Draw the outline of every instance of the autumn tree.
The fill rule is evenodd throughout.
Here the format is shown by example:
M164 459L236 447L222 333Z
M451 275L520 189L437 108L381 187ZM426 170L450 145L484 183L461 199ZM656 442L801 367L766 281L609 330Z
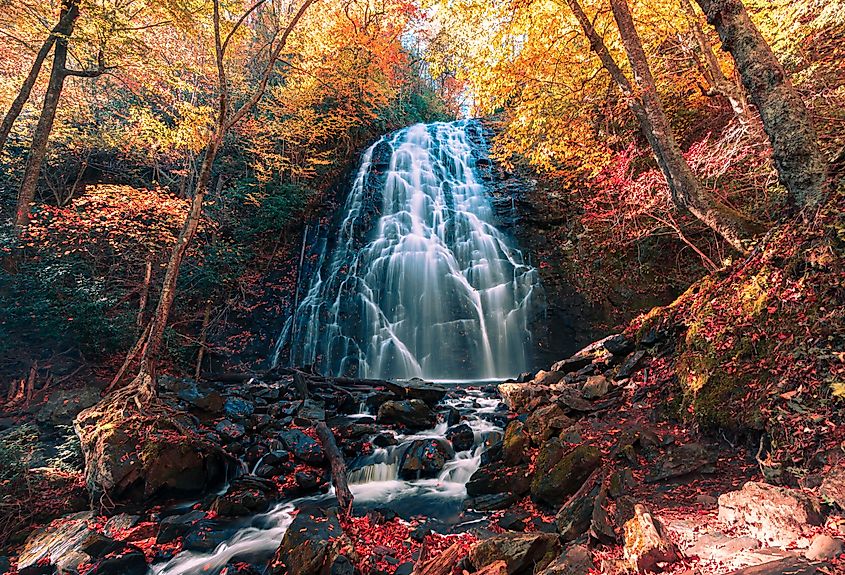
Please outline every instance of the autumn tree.
M750 98L759 112L770 141L780 178L795 205L800 208L812 208L818 205L825 196L827 184L827 163L820 149L814 124L802 99L795 89L775 54L749 16L741 0L697 0L698 4L719 34L723 48L732 55Z
M138 375L124 391L140 404L147 403L155 397L156 372L164 334L176 294L177 283L182 263L188 248L195 235L202 215L204 199L209 190L214 162L228 132L253 110L263 96L280 57L287 45L290 36L308 9L316 0L303 0L296 11L291 14L285 25L279 27L272 35L267 44L266 62L261 69L252 89L247 90L241 103L233 103L231 86L228 79L227 58L230 49L247 19L264 5L267 0L259 0L232 22L227 22L223 20L220 0L212 0L211 24L213 32L214 60L217 72L217 95L216 118L199 171L189 211L168 261L156 309L148 326L127 357L125 364L113 381L113 385L117 383L123 372L136 355L140 355L140 367ZM259 47L258 55L265 51Z

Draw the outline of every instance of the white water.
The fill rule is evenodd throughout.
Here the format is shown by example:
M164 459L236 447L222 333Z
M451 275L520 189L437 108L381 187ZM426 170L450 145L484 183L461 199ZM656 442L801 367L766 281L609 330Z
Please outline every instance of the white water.
M413 126L385 137L366 152L345 207L335 249L326 249L306 296L282 336L276 354L289 341L291 365L315 365L321 373L364 377L446 379L506 379L527 367L526 347L530 341L529 322L539 277L494 225L494 215L488 191L475 177L473 148L467 133L478 124L455 122Z

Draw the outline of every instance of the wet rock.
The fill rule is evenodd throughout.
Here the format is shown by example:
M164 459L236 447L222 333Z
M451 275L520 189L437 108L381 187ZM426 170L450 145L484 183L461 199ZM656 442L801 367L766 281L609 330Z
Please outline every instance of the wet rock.
M459 424L461 420L461 415L460 411L453 407L451 407L446 410L445 415L445 419L447 426L451 427Z
M90 562L90 557L73 551L95 533L88 528L88 521L93 520L93 514L89 512L82 512L55 520L49 525L43 529L36 531L27 538L18 558L18 572L23 575L50 573L54 571L53 567L61 569L68 567L74 567L79 564Z
M681 555L674 543L669 539L663 526L660 521L653 517L645 506L639 504L635 505L635 516L624 524L624 557L628 564L630 569L640 573L658 570L658 564L673 563L681 559Z
M531 413L526 420L525 424L525 428L533 443L538 446L552 437L560 434L560 432L572 426L575 422L567 416L562 408L557 404L550 404L538 408Z
M404 453L399 468L399 474L402 479L416 479L436 477L448 461L454 457L455 452L450 443L441 438L414 440Z
M624 334L617 334L605 338L602 342L602 346L610 353L615 356L624 356L635 350L635 342L629 339Z
M821 533L815 537L805 554L805 558L812 561L824 561L836 558L843 553L843 546L842 541Z
M146 575L148 572L148 566L143 552L139 549L130 546L121 552L115 553L97 561L91 569L86 571L86 575Z
M301 511L286 532L278 549L267 571L268 575L319 575L324 569L328 570L340 554L337 550L341 547L344 537L343 531L333 509L324 514L318 511Z
M255 407L252 403L242 398L236 397L230 397L226 399L223 410L226 417L236 420L242 420L248 418L254 413Z
M80 413L74 423L86 464L86 482L93 500L105 495L113 502L130 500L137 501L160 495L180 496L201 493L210 487L222 483L225 474L226 458L220 450L185 426L190 422L178 422L167 416L143 416L134 412L117 413L111 405L104 401Z
M560 545L558 539L555 535L546 533L508 533L490 537L477 542L470 549L468 559L475 569L479 570L498 561L504 561L507 565L507 574L512 575L529 575L551 563L560 551Z
M244 476L234 480L225 494L216 498L211 505L211 510L221 516L226 517L242 517L266 511L277 494L277 489L273 483L257 477Z
M518 465L525 461L526 457L526 452L529 445L529 438L525 429L525 424L517 418L510 422L506 428L502 444L502 459L505 465L512 466Z
M693 472L712 473L714 464L716 460L716 454L711 452L700 443L692 443L670 447L665 455L660 457L655 463L655 467L644 480L648 483L686 475Z
M309 470L305 471L299 471L295 473L294 478L296 484L298 488L296 493L308 493L317 489L320 484L320 476L313 471Z
M475 436L473 430L466 424L459 424L446 430L445 436L451 443L456 452L467 451L473 448L475 441Z
M224 419L215 426L215 430L219 433L222 439L227 442L237 441L245 435L245 429L243 425L238 423L235 423L227 419Z
M132 515L125 513L121 513L108 519L108 521L103 525L102 533L108 537L115 538L120 536L122 532L125 532L138 524L140 517L136 515Z
M466 509L484 512L505 509L511 506L517 501L517 497L511 493L500 493L498 494L484 495L468 499L464 503L464 508Z
M822 521L819 502L815 497L798 490L779 487L757 482L747 482L741 490L722 494L719 498L719 520L729 526L737 526L746 528L750 534L765 544L782 547L792 544L805 547L810 544L805 538L810 526L820 525Z
M532 383L503 383L498 386L498 392L511 412L522 413L526 411L531 404L537 400L542 401L550 399L550 388L543 386L539 386Z
M553 561L543 570L538 573L538 575L587 575L595 569L589 549L584 545L573 545L568 547Z
M397 401L387 401L380 406L378 412L377 421L381 423L396 423L412 429L427 429L435 426L437 422L437 416L426 403L417 399Z
M600 464L601 460L601 452L595 446L585 445L579 446L565 454L561 454L562 448L558 441L554 440L545 443L537 457L536 467L537 471L531 485L531 495L534 500L556 506L562 505L568 497L578 491L585 481Z
M639 367L646 355L645 350L638 350L628 355L625 360L619 368L616 374L617 380L626 379L630 377Z
M485 449L481 455L481 465L487 465L494 462L503 460L503 441L501 440L491 442L489 437L485 442L486 451Z
M318 465L324 462L325 456L322 446L319 442L298 429L281 430L278 435L287 450L297 459L306 463L314 465Z
M818 490L819 495L825 500L836 504L841 510L845 511L845 460L840 465L831 469L822 480Z
M495 462L488 465L482 465L471 477L466 486L468 496L473 497L492 494L513 493L519 496L523 495L529 491L531 486L531 477L528 466L508 467L499 462Z
M397 444L397 439L393 434L387 433L381 433L374 437L372 441L372 444L377 447L382 448L395 445Z
M325 421L326 415L325 405L323 402L309 399L303 401L302 405L298 411L297 416L300 418L314 422Z
M204 519L197 522L189 529L183 540L183 548L187 550L202 552L208 552L212 551L222 543L228 540L235 532L235 528L227 527L216 521Z
M591 400L600 398L607 394L610 388L609 380L602 375L597 375L595 376L589 376L582 388L582 394L586 399Z
M182 388L176 393L178 397L193 407L207 413L220 413L224 407L224 399L218 391L203 387L198 386L194 381L193 384Z
M206 514L202 511L196 509L185 514L167 517L162 520L159 525L159 532L156 538L156 542L160 544L170 543L179 537L183 536L198 522L206 518Z
M385 387L392 393L401 400L412 399L420 400L431 406L433 406L440 402L447 392L446 388L442 386L426 382L418 378L413 378L406 381L391 381L385 382Z

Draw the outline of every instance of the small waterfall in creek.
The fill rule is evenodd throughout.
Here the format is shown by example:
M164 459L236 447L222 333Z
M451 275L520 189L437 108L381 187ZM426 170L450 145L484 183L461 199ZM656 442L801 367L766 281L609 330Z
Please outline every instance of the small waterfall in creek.
M489 379L509 377L527 368L526 348L530 340L530 315L538 293L538 274L495 226L490 195L478 179L474 168L481 151L479 123L465 121L412 126L385 137L366 151L345 206L335 245L323 250L308 291L282 335L276 353L277 362L282 347L289 344L291 365L315 365L321 373L362 377L448 379Z

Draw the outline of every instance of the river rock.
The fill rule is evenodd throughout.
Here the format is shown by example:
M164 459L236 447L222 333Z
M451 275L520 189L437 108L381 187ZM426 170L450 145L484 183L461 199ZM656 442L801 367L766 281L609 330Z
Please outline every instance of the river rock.
M547 533L505 533L487 538L477 542L470 549L468 559L475 569L479 570L498 561L506 562L508 575L529 575L551 563L560 551L560 545L556 535Z
M435 426L437 422L437 416L425 402L417 399L409 399L411 400L393 401L386 401L379 407L377 421L381 423L396 423L412 429L427 429Z
M589 445L582 445L558 457L561 447L559 441L553 440L545 444L538 455L536 466L537 471L531 485L531 495L534 500L554 506L558 506L565 502L569 496L577 492L591 474L601 464L601 453L597 447Z
M445 436L451 443L455 451L458 452L471 450L475 442L475 435L471 427L466 424L461 424L448 428L445 434Z
M436 477L448 461L454 457L455 452L450 443L443 439L432 438L413 441L404 454L400 463L399 470L400 478L408 480Z
M811 526L821 525L822 519L819 501L814 497L799 490L780 487L758 482L747 482L741 490L722 494L719 498L719 520L730 526L746 527L750 534L765 544L780 547L794 544L805 547L810 545L806 538Z
M325 458L325 454L321 444L316 440L297 429L289 429L279 432L278 437L283 443L285 447L296 459L312 465L318 465L324 462Z
M253 414L255 409L254 404L240 397L230 397L225 400L223 411L226 417L235 420L242 420L248 418Z
M219 413L223 410L225 401L218 391L205 387L201 387L195 382L190 382L190 384L180 388L177 392L177 397L200 411L208 413Z
M245 434L245 428L243 424L233 422L227 419L224 419L215 426L215 430L225 442L232 442L241 439Z
M528 407L536 401L547 401L550 396L550 388L543 386L539 386L532 383L517 383L511 382L498 385L498 391L500 395L510 411L517 413L523 413L528 410Z
M531 482L531 476L528 466L507 467L500 462L495 462L481 467L474 472L466 486L468 496L473 497L492 494L513 493L519 496L523 495L530 490Z
M286 532L278 549L267 570L269 575L319 575L324 571L329 571L331 565L339 555L338 550L345 537L334 510L323 513L317 510L311 511L302 510L296 517Z
M482 512L506 509L513 505L517 501L517 497L511 493L499 493L497 494L483 495L465 500L464 505L465 509L478 511Z
M392 393L401 400L410 399L415 399L423 401L430 406L433 406L440 402L447 392L446 388L442 386L426 382L418 378L414 378L404 381L386 381L384 386Z
M225 494L216 498L212 503L211 510L221 516L228 517L238 517L256 514L266 511L277 494L277 489L272 482L256 477L244 476L234 480Z
M161 544L169 543L180 537L184 536L194 525L206 517L205 511L197 510L193 510L184 514L165 517L159 524L159 531L156 539L156 543Z
M525 430L525 425L520 419L515 419L510 422L506 428L502 444L502 459L505 465L512 466L518 465L525 461L526 457L526 452L529 445L529 438Z
M131 409L117 410L107 399L80 413L75 420L75 428L80 440L83 456L85 460L86 482L93 501L105 495L113 502L131 500L136 501L160 495L184 496L201 493L211 486L222 483L225 475L226 458L221 451L198 435L187 418L179 423L167 415L142 415Z
M557 404L550 404L538 408L531 413L526 420L525 424L525 428L533 443L538 446L552 437L560 434L560 432L572 426L575 422L567 416L562 408Z

